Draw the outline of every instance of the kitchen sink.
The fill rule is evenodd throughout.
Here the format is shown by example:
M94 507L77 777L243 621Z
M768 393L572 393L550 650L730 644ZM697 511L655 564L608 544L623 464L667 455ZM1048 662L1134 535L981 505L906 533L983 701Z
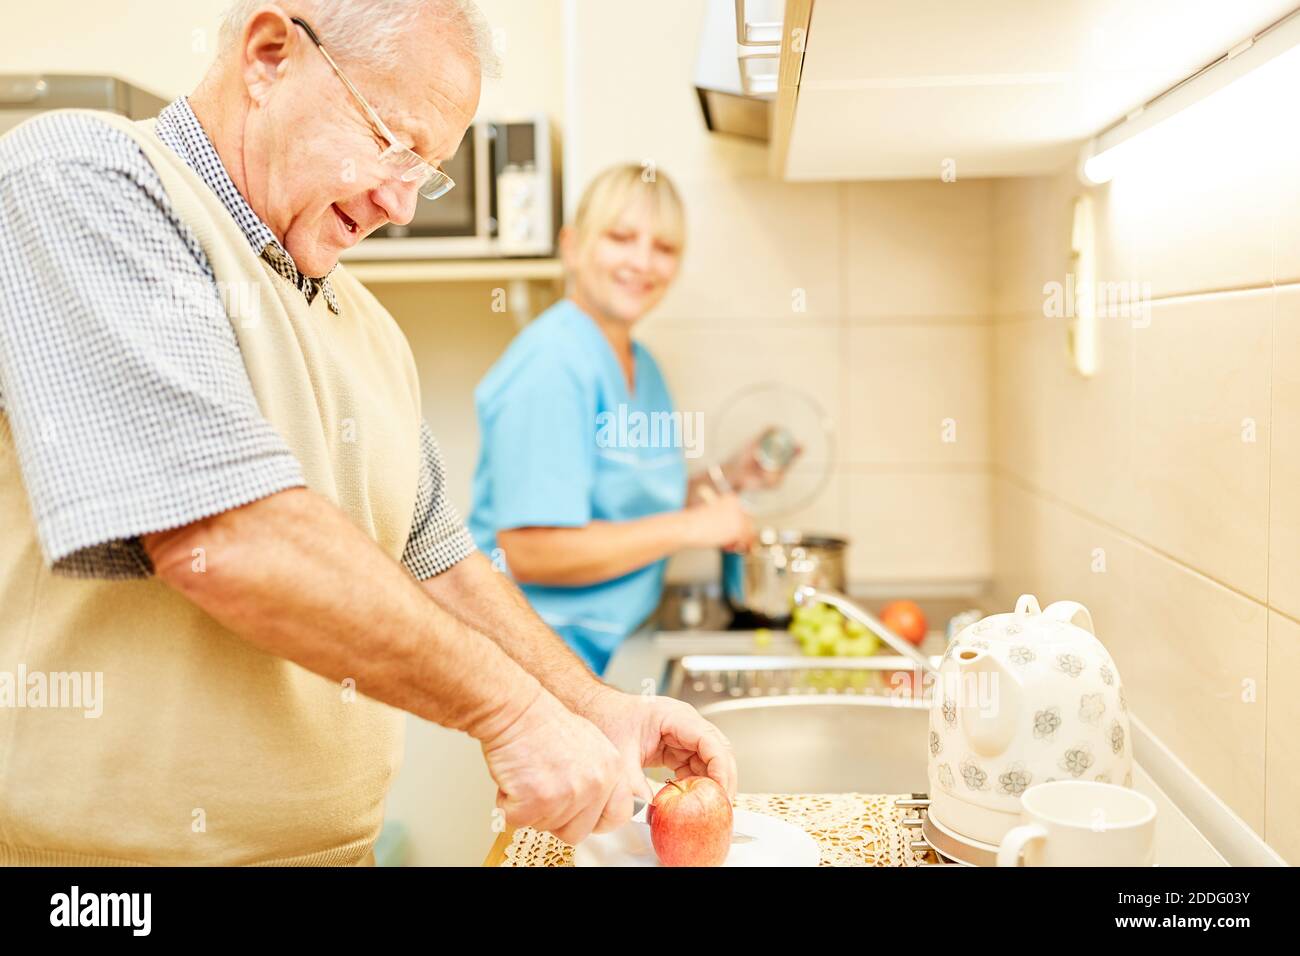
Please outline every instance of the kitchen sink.
M907 793L927 791L928 702L899 693L900 679L894 676L909 666L903 658L821 659L778 657L695 655L669 661L666 692L693 704L730 739L745 792L792 793Z
M868 698L836 698L796 696L719 702L699 708L702 714L719 728L733 744L740 779L747 792L786 793L917 793L927 791L926 768L927 708L900 706Z

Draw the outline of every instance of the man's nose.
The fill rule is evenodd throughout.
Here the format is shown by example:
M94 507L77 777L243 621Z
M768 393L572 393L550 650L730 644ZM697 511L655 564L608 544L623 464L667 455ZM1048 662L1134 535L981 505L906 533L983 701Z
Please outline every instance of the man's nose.
M372 201L383 210L390 222L399 225L406 225L412 221L419 196L417 182L406 182L393 178L372 191Z

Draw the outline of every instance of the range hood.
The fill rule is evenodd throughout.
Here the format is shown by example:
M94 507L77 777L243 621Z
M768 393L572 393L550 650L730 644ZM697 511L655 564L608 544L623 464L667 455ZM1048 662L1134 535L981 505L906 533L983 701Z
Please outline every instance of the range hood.
M59 74L0 74L0 133L39 113L54 109L77 108L109 111L133 119L143 119L155 116L166 106L166 100L115 77L99 75Z
M784 3L780 0L706 0L695 78L695 85L706 126L712 132L725 133L763 141L769 141L773 106L776 96Z

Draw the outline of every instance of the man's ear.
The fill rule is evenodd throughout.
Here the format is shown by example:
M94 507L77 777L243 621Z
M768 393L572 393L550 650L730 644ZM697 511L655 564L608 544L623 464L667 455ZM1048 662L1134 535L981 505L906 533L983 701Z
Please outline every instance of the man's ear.
M265 6L256 10L245 25L238 53L240 60L240 70L251 100L260 105L265 103L274 84L281 79L298 44L305 41L295 24L276 6Z

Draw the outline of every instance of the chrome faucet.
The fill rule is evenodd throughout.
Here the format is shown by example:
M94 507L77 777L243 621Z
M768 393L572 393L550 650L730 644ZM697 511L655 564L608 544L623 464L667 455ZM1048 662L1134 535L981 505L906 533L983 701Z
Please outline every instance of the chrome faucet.
M835 608L847 618L854 620L866 627L877 635L898 654L911 660L926 673L937 673L937 669L928 656L919 651L916 646L893 632L868 611L844 595L837 592L821 590L811 586L801 586L794 593L794 603L799 606L809 606L816 603L822 603Z

